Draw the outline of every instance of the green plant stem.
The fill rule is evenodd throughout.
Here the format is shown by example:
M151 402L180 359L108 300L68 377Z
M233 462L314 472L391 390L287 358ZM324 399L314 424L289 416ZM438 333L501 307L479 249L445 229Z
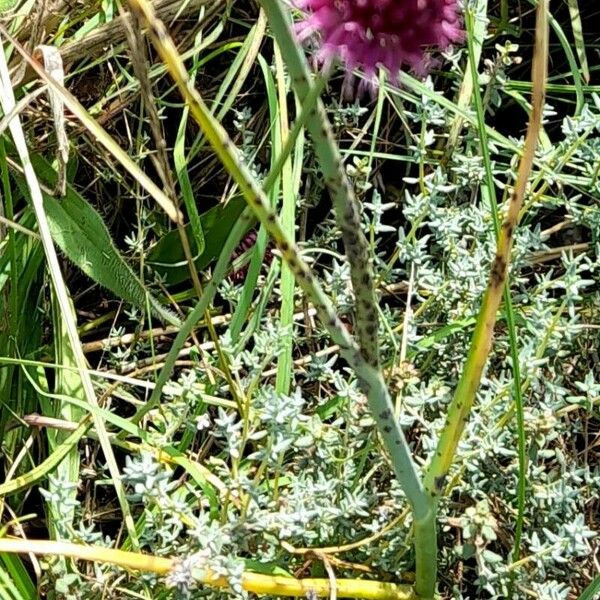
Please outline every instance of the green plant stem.
M518 451L517 515L515 525L513 552L513 561L518 560L525 512L526 476L527 463L526 458L526 446L523 399L517 337L514 311L510 289L510 281L506 280L503 293L513 375L513 390L516 412ZM480 87L477 85L472 88L477 118L480 124L479 133L480 150L484 165L486 185L485 192L488 197L496 241L500 238L501 224L491 161L489 153L489 142L487 132L484 126L485 120L485 112ZM476 26L476 16L470 8L465 14L471 81L478 81L478 65L481 52L480 44L475 48L474 34Z
M356 373L365 391L373 417L390 455L392 464L417 520L427 520L426 496L408 445L401 428L393 417L393 406L381 373L367 362L360 349L339 318L334 307L309 268L283 230L275 213L270 209L268 199L256 183L244 165L239 161L237 152L222 126L213 116L195 88L189 84L189 78L177 51L162 22L157 20L151 7L147 0L130 0L130 6L143 16L154 44L161 58L166 65L190 108L190 113L199 125L222 163L238 185L249 205L270 234L282 256L293 273L298 284L314 304L320 319L339 348L341 353Z
M532 72L534 82L531 114L523 153L514 190L510 200L507 214L499 232L495 257L492 263L490 278L475 327L466 363L447 414L446 423L441 433L437 447L424 478L425 489L429 497L428 503L435 509L438 499L444 491L446 478L456 454L457 447L475 400L482 373L490 351L496 316L505 288L513 236L518 220L533 162L536 147L541 128L544 100L544 90L547 74L548 38L548 9L547 0L540 0L537 11L536 40ZM435 519L436 510L432 510L431 518Z
M369 246L361 226L361 211L352 186L345 172L344 167L323 102L319 99L316 103L314 112L308 115L306 126L313 140L315 153L333 201L337 223L341 230L346 253L349 260L352 284L355 296L356 329L360 347L365 357L372 366L379 366L377 297L374 288ZM312 77L302 50L291 28L289 13L279 0L261 0L261 4L266 12L271 29L283 56L291 78L292 86L300 102L304 103L313 86Z
M493 330L507 275L513 236L517 223L534 157L535 150L541 126L547 65L547 0L542 0L538 6L535 54L533 64L534 91L533 96L533 106L522 159L520 163L515 189L510 200L508 212L500 230L495 257L492 264L490 278L482 303L473 335L468 357L447 415L446 424L441 434L437 448L425 477L425 488L431 497L439 496L444 488L444 482L455 454L457 446L475 399L481 376L491 347Z

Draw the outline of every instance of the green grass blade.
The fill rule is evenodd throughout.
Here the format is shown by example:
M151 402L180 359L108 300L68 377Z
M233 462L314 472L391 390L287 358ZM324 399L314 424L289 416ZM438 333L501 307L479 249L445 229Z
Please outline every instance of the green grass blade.
M230 324L229 331L233 343L237 344L241 332L247 319L256 291L258 277L263 267L264 257L268 242L268 234L262 225L257 234L255 243L250 251L250 263L244 281L242 292ZM269 109L271 152L271 163L281 150L281 137L277 124L279 113L276 88L270 66L262 56L258 54L258 60L265 84L266 97ZM276 178L268 192L272 208L276 206L280 187L280 178Z
M37 593L36 587L22 561L19 555L7 554L0 555L1 560L4 565L6 574L10 577L12 583L16 589L15 599L19 600L23 600L36 597Z
M78 397L85 407L85 396L80 377L73 369L77 366L76 361L69 342L65 320L54 297L52 304L53 312L55 347L55 362L59 364L72 368L62 369L56 373L55 384L56 393L67 396ZM75 484L70 495L72 500L76 500L79 478L80 460L78 447L74 446L59 464L56 469L56 478L48 481L48 488L50 492L54 492L56 487L68 483ZM60 533L53 523L58 520L72 525L75 515L75 504L63 506L55 500L48 500L49 510L48 518L52 539L62 539ZM78 422L84 417L84 411L67 402L56 405L55 410L45 414L72 422ZM49 448L52 453L57 443L63 442L68 436L65 432L47 427L46 432L49 443ZM75 319L75 312L72 306L70 319Z
M173 157L176 175L181 193L190 223L190 227L195 245L195 250L198 254L202 254L205 249L205 238L199 213L188 170L188 166L189 162L185 150L185 140L189 111L188 107L184 107L181 118L173 150Z
M584 82L577 65L577 61L569 40L559 22L554 18L552 14L549 14L549 24L559 40L564 52L570 68L575 88L576 99L575 116L580 115L585 103L585 98L583 86Z
M517 431L518 472L517 493L517 514L515 523L513 560L518 560L525 512L527 473L527 465L524 412L518 344L514 311L510 289L510 281L508 277L504 287L505 318L509 337L509 344L513 375L513 391L516 411ZM482 194L488 202L492 216L495 237L497 242L500 235L501 221L489 148L489 142L485 126L485 111L479 85L473 87L476 114L479 124L478 128L480 145L480 153L483 159L485 174L485 187L482 185ZM478 68L480 53L475 45L476 35L476 16L467 9L466 18L471 81L478 81Z
M586 51L583 33L583 27L578 4L578 0L567 0L570 14L576 50L585 83L589 83L590 79L590 74Z
M52 472L74 448L76 449L80 440L92 424L90 418L86 417L78 426L76 430L69 434L65 440L55 447L54 451L43 461L38 465L25 474L0 484L0 497L12 494L18 491L32 486L33 484L42 479Z
M583 592L580 596L578 600L598 600L600 597L600 575L598 575Z
M284 263L281 268L280 289L281 306L280 311L280 325L288 331L284 341L282 351L277 360L276 388L279 393L289 394L292 376L293 324L295 286L295 277L290 268ZM282 204L280 215L283 230L291 241L295 244L295 214L296 210L295 201L298 193L299 179L294 182L292 165L290 159L284 163L281 180L282 198ZM289 129L286 81L284 66L279 50L275 46L275 56L276 74L279 103L279 122L280 138L285 145L289 135ZM297 162L302 160L302 154L294 156Z
M66 323L69 341L79 370L86 399L90 406L98 405L78 333L76 323L70 314L70 301L69 294L62 276L57 254L52 240L49 223L45 213L42 191L30 158L24 133L18 115L10 121L9 127L23 168L38 226L54 290ZM95 425L124 519L127 530L137 546L137 540L134 524L125 495L120 474L103 422L95 418ZM10 76L3 50L0 54L0 78L2 85L2 92L0 98L4 112L7 113L13 109L15 102Z

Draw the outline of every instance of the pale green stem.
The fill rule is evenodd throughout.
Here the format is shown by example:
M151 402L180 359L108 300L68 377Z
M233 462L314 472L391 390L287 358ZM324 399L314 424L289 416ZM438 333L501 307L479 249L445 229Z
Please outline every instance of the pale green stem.
M333 201L337 222L342 232L342 237L350 266L351 278L355 299L356 330L360 346L366 359L374 366L379 366L377 297L374 289L369 247L361 226L361 211L352 186L348 178L322 101L318 99L313 111L308 115L306 126L313 140L315 153ZM268 19L269 24L283 56L290 75L292 86L299 99L300 103L304 103L314 84L303 52L291 28L289 10L284 8L280 0L260 0Z
M190 83L188 74L174 45L161 22L157 19L147 0L130 0L131 7L139 13L148 25L152 41L190 108L190 113L201 128L218 157L237 184L252 210L267 230L302 289L312 301L321 320L343 356L355 371L365 390L374 419L389 452L393 466L417 520L426 519L428 511L425 494L407 442L401 429L393 416L393 406L383 378L378 370L370 365L338 316L336 310L296 248L283 231L276 214L270 208L268 199L238 158L238 153L222 126L212 115L197 91Z

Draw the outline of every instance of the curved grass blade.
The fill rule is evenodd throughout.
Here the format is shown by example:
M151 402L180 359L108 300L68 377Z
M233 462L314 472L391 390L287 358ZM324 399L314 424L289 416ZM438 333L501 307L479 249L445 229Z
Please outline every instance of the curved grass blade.
M23 170L29 191L31 201L36 217L49 272L58 303L64 316L68 337L80 375L85 397L89 406L97 406L97 400L77 330L77 325L70 313L70 298L61 272L57 254L51 236L50 229L45 212L41 187L31 161L24 133L18 115L10 121L9 127ZM135 526L125 494L118 466L103 422L99 419L94 419L101 447L104 455L127 530L134 544L139 546ZM0 54L0 78L2 89L0 100L4 112L8 113L14 108L15 99L6 58L2 47Z
M29 487L52 472L77 445L86 432L92 424L91 415L88 415L81 421L76 430L71 433L63 442L56 446L54 450L45 460L25 474L0 484L0 497L14 493L25 488Z

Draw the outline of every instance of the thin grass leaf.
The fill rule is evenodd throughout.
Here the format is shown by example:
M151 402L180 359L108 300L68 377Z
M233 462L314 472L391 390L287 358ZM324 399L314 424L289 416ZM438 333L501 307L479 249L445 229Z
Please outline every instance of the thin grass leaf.
M97 401L82 349L75 322L70 316L70 298L60 270L58 258L52 240L49 225L44 209L43 197L38 179L31 162L23 130L19 118L15 117L11 121L9 127L23 168L43 245L50 274L59 305L65 317L69 341L79 370L86 399L90 406L95 406ZM126 527L136 546L138 545L133 521L125 495L118 467L103 422L95 418L95 425L122 512ZM10 76L6 62L4 52L0 52L0 77L2 88L0 99L4 112L8 113L15 106L15 101Z
M58 394L80 398L81 404L86 405L86 400L80 377L75 370L77 364L69 342L66 323L57 301L53 299L52 305L53 309L55 356L56 363L72 368L62 369L56 373L55 390ZM48 489L51 493L55 492L57 487L70 483L74 484L70 494L72 500L76 499L80 473L80 462L79 449L76 445L71 450L57 466L55 478L48 482ZM50 531L53 539L61 539L61 533L54 527L57 520L72 527L75 516L75 503L64 506L56 500L48 500L50 515ZM84 417L85 411L68 403L61 403L53 410L44 414L77 423ZM48 439L49 451L53 452L56 446L68 437L66 432L50 428L46 428L46 434ZM75 320L75 311L71 305L70 319Z
M256 236L256 240L250 251L250 262L244 280L243 288L229 327L229 334L234 344L239 344L239 337L246 322L256 291L258 278L263 267L265 254L268 243L268 234L264 226L260 226ZM269 128L271 147L271 163L273 164L281 149L281 137L278 125L279 111L275 82L269 65L262 55L258 55L258 61L265 84L266 97L269 110ZM280 190L280 178L276 178L268 192L271 207L275 210Z
M590 584L579 597L579 600L597 600L600 596L600 575L598 575Z
M586 51L585 42L583 34L583 27L578 2L578 0L567 0L567 4L568 4L576 50L585 83L589 83L590 79L590 74Z
M282 344L282 351L277 360L276 388L279 393L289 394L292 376L292 354L294 301L295 295L295 278L293 273L287 265L283 264L281 269L280 288L281 305L279 318L281 327L289 330ZM282 198L282 204L280 215L283 230L291 241L295 244L295 226L296 200L299 190L299 178L294 183L292 163L289 159L284 163L281 180ZM275 46L275 58L279 111L279 134L282 144L285 144L289 136L289 120L288 116L286 78L284 66L279 49ZM297 162L302 160L302 154L293 157Z
M37 593L36 587L29 574L20 557L16 555L6 554L1 554L0 559L4 565L6 575L8 575L17 592L15 596L15 600L22 600L30 598L35 598Z

